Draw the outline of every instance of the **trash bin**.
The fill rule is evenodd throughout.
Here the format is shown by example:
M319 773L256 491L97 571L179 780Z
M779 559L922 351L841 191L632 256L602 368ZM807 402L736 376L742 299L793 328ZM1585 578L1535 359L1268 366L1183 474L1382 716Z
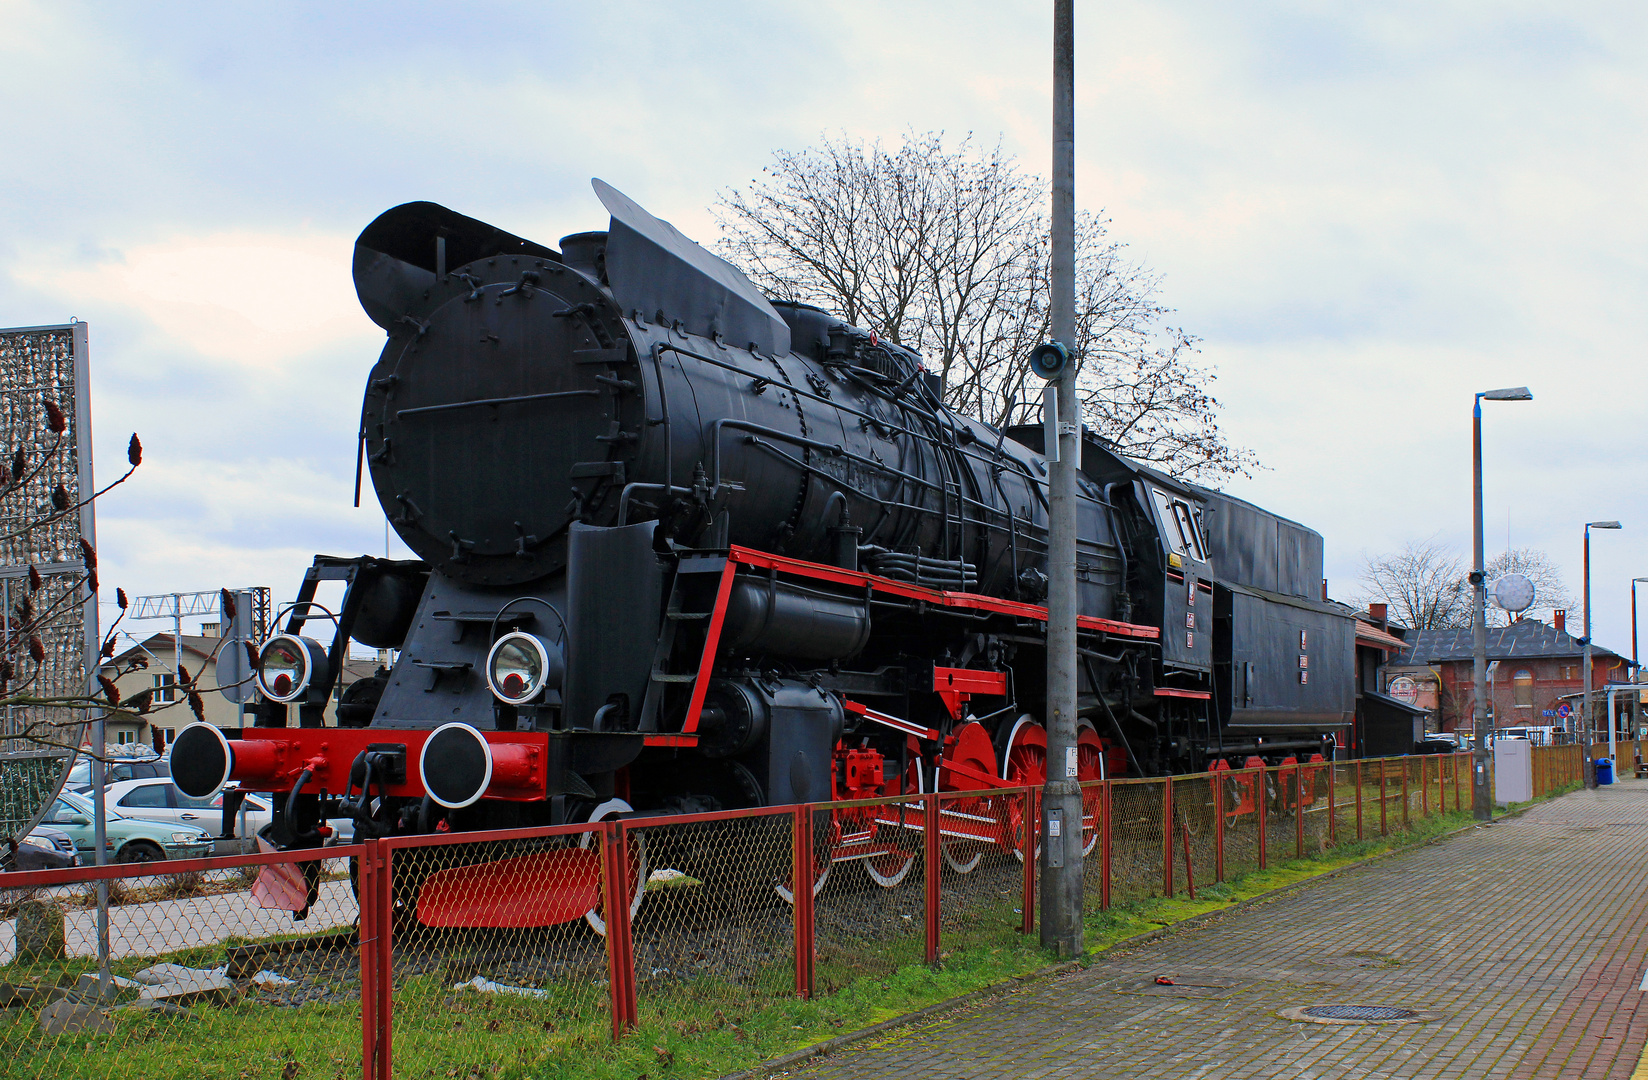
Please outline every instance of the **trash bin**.
M1598 785L1605 785L1614 783L1613 762L1610 758L1598 758L1595 764L1596 781Z

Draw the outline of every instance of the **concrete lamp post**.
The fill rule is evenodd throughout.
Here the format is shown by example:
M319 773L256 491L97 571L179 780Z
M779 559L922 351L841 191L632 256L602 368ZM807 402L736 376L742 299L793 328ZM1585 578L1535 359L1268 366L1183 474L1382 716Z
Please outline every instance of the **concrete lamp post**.
M1621 522L1613 520L1588 522L1584 531L1583 642L1582 738L1586 749L1584 753L1584 773L1585 783L1588 788L1596 788L1595 767L1589 748L1594 739L1594 729L1591 706L1592 660L1590 582L1590 530L1595 529L1622 530ZM1609 724L1611 731L1613 722L1610 714Z
M1492 796L1488 786L1488 744L1485 738L1486 674L1485 569L1484 556L1481 433L1481 403L1484 399L1492 401L1530 401L1533 396L1527 386L1476 392L1473 411L1473 567L1470 577L1473 592L1472 603L1474 679L1473 734L1474 739L1472 793L1473 815L1476 820L1490 820L1492 816Z
M1637 583L1642 582L1648 582L1648 577L1634 577L1631 582L1631 613L1632 635L1632 667L1636 673L1634 677L1640 681L1640 674L1641 666L1638 651L1637 612Z

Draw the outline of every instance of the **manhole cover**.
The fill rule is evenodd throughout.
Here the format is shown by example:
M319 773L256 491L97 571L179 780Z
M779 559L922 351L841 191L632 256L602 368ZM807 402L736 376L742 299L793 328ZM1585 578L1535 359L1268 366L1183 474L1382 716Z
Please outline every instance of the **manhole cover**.
M1375 969L1398 966L1401 961L1397 958L1388 954L1370 951L1361 951L1338 956L1325 956L1314 958L1312 962L1319 966L1340 969Z
M1424 1022L1441 1018L1439 1013L1392 1006L1345 1004L1324 1004L1291 1008L1280 1011L1278 1015L1287 1019L1323 1024L1400 1024Z
M1308 1006L1301 1011L1314 1019L1331 1019L1365 1021L1384 1021L1408 1019L1418 1016L1415 1010L1385 1006L1333 1005Z

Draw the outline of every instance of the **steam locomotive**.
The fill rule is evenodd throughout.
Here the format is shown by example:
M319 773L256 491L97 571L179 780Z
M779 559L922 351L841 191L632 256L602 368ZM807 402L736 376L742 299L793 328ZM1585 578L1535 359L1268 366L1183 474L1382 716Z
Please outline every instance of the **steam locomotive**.
M198 723L181 732L171 753L174 781L189 795L208 796L228 784L283 793L264 840L281 849L320 847L328 818L353 817L357 837L524 826L938 791L989 791L1043 780L1048 471L1038 426L999 430L950 409L916 353L809 306L771 301L734 268L597 179L610 227L543 246L427 202L384 212L357 239L353 271L360 303L388 340L366 383L357 467L417 560L316 557L278 631L258 649L256 726L235 731ZM1134 463L1086 433L1078 485L1079 775L1085 780L1327 756L1353 713L1354 618L1321 598L1322 537L1252 505ZM884 885L909 869L877 836L875 817L843 815L832 832L829 862L859 861ZM351 642L399 653L393 665L334 693ZM974 813L945 834L1012 850L1017 824ZM325 581L344 586L335 611L315 599Z

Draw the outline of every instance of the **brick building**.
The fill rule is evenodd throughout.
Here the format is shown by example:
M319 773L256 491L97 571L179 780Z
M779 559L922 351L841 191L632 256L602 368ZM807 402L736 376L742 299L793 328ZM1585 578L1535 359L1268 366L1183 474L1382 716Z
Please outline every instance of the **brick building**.
M1568 729L1564 699L1583 691L1583 645L1566 631L1564 612L1557 611L1554 625L1527 619L1487 630L1487 660L1499 662L1490 681L1488 711L1495 728L1534 726ZM1428 730L1469 733L1475 698L1472 630L1468 629L1408 630L1404 649L1392 658L1384 670L1387 691L1395 691L1429 713ZM1630 661L1601 646L1592 645L1593 712L1602 727L1603 694L1595 693L1610 683L1625 683L1631 678Z

